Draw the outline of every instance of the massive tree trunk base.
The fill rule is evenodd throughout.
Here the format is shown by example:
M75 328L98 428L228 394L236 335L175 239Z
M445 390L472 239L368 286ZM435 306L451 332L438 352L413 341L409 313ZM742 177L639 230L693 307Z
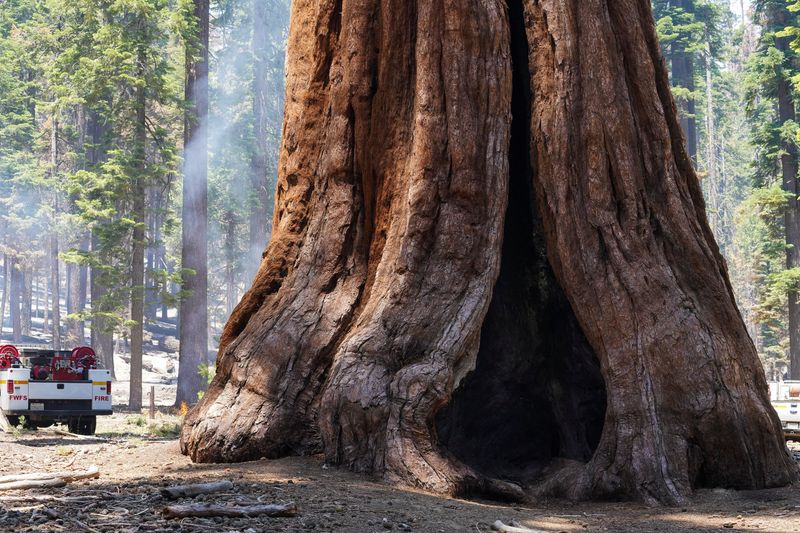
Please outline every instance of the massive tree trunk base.
M217 374L208 392L187 418L180 445L195 461L220 462L323 452L329 463L440 493L516 499L545 494L575 498L629 498L675 505L700 486L759 488L787 484L798 478L768 399L763 371L734 302L724 264L708 228L699 187L685 150L657 43L648 1L468 0L450 2L295 0L289 44L285 132L272 240L253 285L232 314L222 337Z

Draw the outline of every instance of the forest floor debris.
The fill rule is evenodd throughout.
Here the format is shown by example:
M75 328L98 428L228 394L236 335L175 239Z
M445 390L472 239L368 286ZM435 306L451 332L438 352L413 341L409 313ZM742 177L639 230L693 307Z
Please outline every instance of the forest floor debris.
M156 532L344 532L351 533L396 532L449 533L489 533L497 520L508 526L548 532L707 532L732 531L787 532L800 530L800 490L792 488L759 491L701 490L691 505L681 508L653 508L631 503L578 503L548 501L509 506L490 502L443 498L412 490L404 490L335 468L325 468L322 457L254 461L240 464L196 465L180 454L174 432L164 437L161 427L178 425L176 417L160 414L154 422L137 414L121 413L98 421L98 430L105 441L84 440L58 434L51 429L0 435L0 446L6 459L0 466L0 476L54 472L84 472L91 465L99 466L100 478L76 480L66 486L31 490L5 491L0 495L0 531L45 533L71 531L111 533ZM168 505L193 505L239 508L243 506L289 506L293 501L297 508L296 516L277 518L268 516L167 518L163 512ZM161 495L162 489L230 480L233 486L211 494L168 500Z

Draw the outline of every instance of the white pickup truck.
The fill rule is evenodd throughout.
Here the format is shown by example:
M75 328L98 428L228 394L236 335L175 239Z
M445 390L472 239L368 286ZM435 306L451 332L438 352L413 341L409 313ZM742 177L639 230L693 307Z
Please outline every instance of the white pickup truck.
M87 435L95 434L97 415L112 415L111 375L109 370L97 368L94 353L90 348L82 347L71 351L37 350L23 350L20 354L13 345L0 346L0 409L11 425L17 426L23 416L25 426L31 428L46 427L56 423L67 423L70 432Z
M800 381L792 380L785 381L774 381L769 383L771 402L779 417L783 428L784 434L787 440L800 440Z

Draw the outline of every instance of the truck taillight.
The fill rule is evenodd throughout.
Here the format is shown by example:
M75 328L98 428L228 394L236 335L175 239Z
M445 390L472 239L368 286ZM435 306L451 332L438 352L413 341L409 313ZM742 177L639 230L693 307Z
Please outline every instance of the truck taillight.
M111 381L107 381L106 384L106 393L107 395L111 395L112 383Z
M10 395L14 393L14 380L8 380L7 383L7 393Z

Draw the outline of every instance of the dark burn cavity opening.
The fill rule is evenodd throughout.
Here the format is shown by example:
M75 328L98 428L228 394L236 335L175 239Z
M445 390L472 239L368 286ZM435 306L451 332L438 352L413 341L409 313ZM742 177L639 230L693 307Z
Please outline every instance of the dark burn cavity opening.
M436 426L440 444L462 461L485 475L527 482L533 481L552 460L559 458L588 462L596 448L602 431L606 405L606 391L596 356L585 338L570 306L547 261L542 230L535 210L530 159L530 76L528 66L528 47L521 0L509 0L513 78L509 200L505 222L501 269L487 316L482 327L481 342L475 370L462 381L450 404L437 415Z

